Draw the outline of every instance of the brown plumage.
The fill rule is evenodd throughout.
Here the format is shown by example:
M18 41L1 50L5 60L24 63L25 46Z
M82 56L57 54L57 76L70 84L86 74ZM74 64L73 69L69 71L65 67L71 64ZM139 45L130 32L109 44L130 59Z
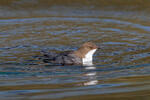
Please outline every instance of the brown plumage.
M94 43L90 42L88 42L84 43L77 51L74 51L75 55L81 58L84 58L87 53L91 50L93 49L97 49L98 48Z

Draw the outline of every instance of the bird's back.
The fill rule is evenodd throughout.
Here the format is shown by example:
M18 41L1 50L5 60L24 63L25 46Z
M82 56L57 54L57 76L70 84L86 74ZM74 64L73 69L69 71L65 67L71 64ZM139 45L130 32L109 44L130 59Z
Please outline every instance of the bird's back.
M56 64L67 65L82 64L82 62L81 58L77 57L73 52L74 51L65 51L61 53L48 52L50 53L45 53L43 57L43 62L48 63Z

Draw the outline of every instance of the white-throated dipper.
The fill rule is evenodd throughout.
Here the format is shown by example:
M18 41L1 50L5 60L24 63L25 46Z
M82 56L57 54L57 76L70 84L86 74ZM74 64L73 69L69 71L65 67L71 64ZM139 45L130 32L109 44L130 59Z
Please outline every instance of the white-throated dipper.
M43 62L48 63L56 64L65 65L93 65L93 55L98 48L94 43L90 42L87 42L83 44L80 48L75 51L65 51L61 53L53 53L51 52L44 54Z

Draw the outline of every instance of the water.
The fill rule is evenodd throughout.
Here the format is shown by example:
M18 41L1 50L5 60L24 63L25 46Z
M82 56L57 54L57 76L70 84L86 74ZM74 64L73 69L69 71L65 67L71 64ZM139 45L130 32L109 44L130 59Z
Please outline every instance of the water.
M56 100L54 99L63 100L106 100L132 100L130 99L139 100L149 100L150 88L150 47L150 34L149 1L133 0L135 1L123 1L113 0L109 1L97 0L90 1L70 0L53 0L49 1L43 0L29 0L31 1L23 0L1 0L0 3L0 73L0 96L2 100ZM40 56L42 50L59 52L65 50L76 50L80 45L87 41L94 41L101 49L96 52L94 56L94 66L56 66L45 64L36 58L36 56Z

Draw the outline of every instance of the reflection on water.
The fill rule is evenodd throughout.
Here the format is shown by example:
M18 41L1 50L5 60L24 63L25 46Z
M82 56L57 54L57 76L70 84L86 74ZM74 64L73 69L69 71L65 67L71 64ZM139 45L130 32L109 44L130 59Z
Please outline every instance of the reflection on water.
M53 1L33 0L28 1L26 0L8 0L5 2L2 0L0 3L0 73L0 97L4 100L50 100L58 99L65 100L74 100L78 99L85 100L113 100L111 99L120 100L124 100L131 99L138 100L139 98L149 100L150 70L150 30L149 13L149 1L141 2L141 0L130 1L125 1L111 0L111 2L100 0L88 1L70 0L58 0ZM57 66L45 64L36 57L41 55L42 50L58 52L66 50L76 50L80 45L87 41L94 41L101 49L94 54L94 66Z
M96 78L97 74L96 76L96 72L88 72L90 73L86 73L85 76L87 76L89 79L89 81L84 83L85 86L90 85L94 85L98 84L98 80ZM96 67L94 66L89 66L84 69L90 69L88 70L92 69L95 69L96 71Z

